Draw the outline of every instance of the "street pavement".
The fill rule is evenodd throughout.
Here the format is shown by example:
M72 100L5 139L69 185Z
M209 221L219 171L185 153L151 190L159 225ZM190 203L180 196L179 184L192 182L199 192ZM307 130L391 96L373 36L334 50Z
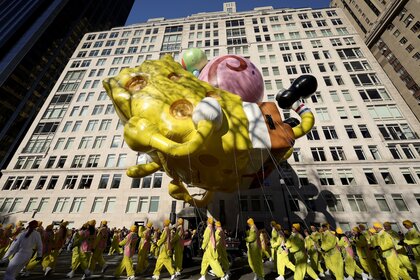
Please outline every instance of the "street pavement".
M27 277L20 276L18 279L26 279L30 280L34 279L49 279L53 280L58 279L67 279L66 274L70 271L71 257L71 253L64 250L58 259L56 270L46 277L45 277L40 265ZM248 265L246 255L243 258L236 258L231 269L231 280L254 280L254 275ZM104 275L101 275L100 272L95 272L89 279L127 279L126 275L119 278L115 278L113 275L116 267L122 259L122 255L115 255L111 256L105 255L104 257L109 266ZM200 272L201 258L193 258L192 260L185 263L181 276L177 279L189 279L196 280L200 278ZM151 280L155 264L155 259L149 259L149 266L145 273L135 278L139 280L142 279ZM265 280L274 280L278 275L271 271L270 263L266 262L264 265L265 274ZM161 273L160 279L170 279L170 276L164 268ZM83 273L81 269L77 269L74 279L81 279ZM4 278L5 267L0 267L0 279ZM219 279L207 273L206 280L214 280ZM293 279L293 275L290 271L286 276L286 279ZM136 265L137 256L136 254L133 259ZM326 279L333 279L331 278L323 278ZM101 270L98 266L97 269Z

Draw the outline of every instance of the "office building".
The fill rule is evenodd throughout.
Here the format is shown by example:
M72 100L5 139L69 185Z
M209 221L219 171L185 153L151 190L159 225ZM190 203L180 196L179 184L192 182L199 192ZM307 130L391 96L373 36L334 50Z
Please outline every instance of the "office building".
M133 4L134 0L113 1L109 0L56 0L35 0L31 1L21 0L14 1L1 1L0 6L0 64L0 169L4 169L7 165L44 102L84 34L92 31L108 30L112 27L124 25Z
M418 1L412 0L402 0L398 1L382 0L331 0L331 7L340 7L356 30L363 39L394 85L403 97L406 102L419 121L420 119L420 77L418 74L420 70L420 12L418 8Z
M303 74L313 74L319 83L316 93L304 101L316 116L315 128L308 135L297 140L293 154L287 163L282 164L254 189L226 194L219 193L208 207L208 212L232 229L244 229L247 217L253 217L259 226L268 226L273 218L287 228L288 222L303 221L308 225L327 221L348 230L356 224L390 220L394 227L402 226L396 222L409 218L416 221L420 219L420 141L417 133L420 129L420 124L363 40L348 21L341 8L309 9L275 9L270 6L237 13L234 2L224 3L224 11L196 14L183 18L172 19L156 18L146 22L99 32L86 33L28 131L0 180L0 211L5 219L27 221L34 217L48 222L66 219L78 227L88 219L108 220L111 227L129 226L133 222L151 220L159 225L169 214L184 211L185 204L169 197L167 187L171 179L161 171L141 179L131 179L125 175L126 168L136 164L138 156L124 143L123 128L102 85L103 78L117 75L122 68L135 66L146 60L155 60L169 53L179 62L182 51L192 47L202 48L210 59L227 54L236 54L249 58L261 71L265 88L265 102L273 101L277 92L290 86L293 80ZM296 115L294 111L283 110L283 119ZM201 211L193 218L196 222L204 219ZM203 190L189 188L190 192L199 195Z

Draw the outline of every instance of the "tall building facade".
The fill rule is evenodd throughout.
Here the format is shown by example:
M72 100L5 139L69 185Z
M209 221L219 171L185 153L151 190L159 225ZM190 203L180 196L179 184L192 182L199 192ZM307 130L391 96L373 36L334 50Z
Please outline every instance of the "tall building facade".
M418 8L418 1L414 0L402 0L398 1L382 0L331 0L331 6L342 8L350 22L361 36L384 70L418 119L420 121L420 77L418 74L420 70L420 12Z
M16 1L1 1L0 6L0 66L0 93L2 97L0 103L0 169L6 168L7 165L44 102L84 34L88 32L111 29L111 27L124 25L133 4L134 0L115 1L109 0L102 1L96 0L85 1L79 0L70 1L39 0L30 1L18 0Z
M0 210L3 219L18 220L40 219L47 222L65 219L79 227L86 219L107 219L111 226L127 226L133 222L151 220L158 223L172 213L183 211L185 204L170 197L167 188L171 178L159 172L141 179L131 179L125 175L126 168L136 164L139 155L128 148L123 139L123 128L101 83L104 78L117 75L122 68L136 66L146 60L156 60L169 53L178 61L183 50L193 47L203 48L209 59L228 54L236 54L249 58L261 71L265 88L265 101L273 101L277 92L290 86L295 78L308 73L316 76L319 84L315 94L303 101L314 111L316 122L311 133L297 141L291 158L280 165L255 188L228 194L219 193L206 210L232 229L244 227L247 217L253 217L260 226L267 225L273 218L287 227L289 223L299 221L308 225L328 221L347 230L356 224L388 220L398 227L398 221L408 218L415 220L420 219L420 140L416 132L420 131L419 123L366 45L339 8L313 9L278 9L263 7L244 12L237 12L233 2L225 3L223 11L197 14L177 19L151 19L146 22L101 32L86 33L24 138L0 180ZM283 119L296 115L293 111L283 110ZM203 191L189 187L190 192L200 196ZM203 219L202 211L197 211L196 221Z

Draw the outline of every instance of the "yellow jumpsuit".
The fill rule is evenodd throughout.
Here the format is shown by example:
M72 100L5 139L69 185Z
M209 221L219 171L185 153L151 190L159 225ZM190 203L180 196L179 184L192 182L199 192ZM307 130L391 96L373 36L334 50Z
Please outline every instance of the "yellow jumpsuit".
M119 246L121 235L122 234L118 231L115 231L112 238L111 244L108 255L113 255L115 251L117 254L121 254L122 253L122 249Z
M289 259L289 254L288 250L285 245L286 241L284 236L283 233L279 233L276 240L273 244L274 247L277 248L276 253L276 260L277 271L280 276L284 276L285 274L285 267L289 268L290 270L295 271L295 266Z
M44 231L43 240L43 254L42 265L44 272L47 267L52 267L54 262L54 256L53 252L54 248L54 233L51 227L49 230L48 228Z
M141 232L143 233L142 234L138 253L138 257L137 266L135 271L136 273L140 273L144 272L147 268L149 263L148 262L148 255L150 250L151 234L151 230L152 229L148 228Z
M356 263L355 259L354 258L354 252L351 246L350 242L346 236L341 236L341 238L339 238L338 245L340 248L342 255L344 259L344 265L346 274L354 278L355 274L356 273L357 273L362 276L363 271Z
M412 228L410 228L405 235L404 242L405 243L411 246L415 259L417 274L417 279L420 279L420 234L416 229Z
M258 231L257 227L254 225L252 225L245 240L246 242L248 254L248 262L253 272L260 278L264 278L264 273L261 254L261 246L259 242Z
M158 249L159 253L156 263L155 269L152 275L159 276L160 274L161 269L165 266L171 276L175 274L175 270L172 265L172 261L171 256L172 252L170 236L170 231L168 226L165 226L159 239L156 245Z
M323 273L324 271L321 265L321 263L319 257L319 253L317 249L318 245L318 241L313 239L315 237L311 235L309 235L305 237L305 247L307 252L310 259L311 266L314 271L318 271L319 273Z
M358 235L353 238L354 243L356 248L356 252L358 256L359 260L360 263L363 269L372 277L376 279L379 279L380 277L377 263L376 262L373 257L373 253L369 248L369 244L365 234L361 233L358 234Z
M298 233L292 233L286 242L286 246L293 255L295 262L294 280L303 280L306 273L313 279L318 279L317 275L310 265L307 262L307 254L306 254L304 238Z
M12 230L10 226L7 226L0 234L0 260L4 256L9 247L11 242Z
M138 238L139 238L137 233L135 232L130 232L125 238L124 240L119 243L119 246L124 246L123 258L120 264L116 267L114 275L115 277L119 277L125 269L127 274L128 277L133 276L135 275L135 271L134 271L132 258L135 253L135 249L137 244Z
M277 270L277 251L278 245L275 246L276 243L277 245L277 239L279 234L278 233L276 228L274 227L272 227L270 243L271 253L271 259L273 262L274 266L274 270Z
M153 241L151 245L150 252L156 257L158 257L159 253L159 249L157 245L156 245L159 239L161 234L159 229L158 229L156 230L155 230L152 237Z
M72 271L76 271L80 264L80 252L79 254L80 248L79 249L80 243L80 238L79 231L76 231L73 235L73 242L72 247L73 245L72 252L72 256L71 267Z
M388 280L398 280L400 276L401 278L409 280L411 278L400 269L400 264L394 244L393 240L390 234L382 230L380 232L374 235L371 239L371 243L374 248L379 246L382 253L381 256L385 262L385 275Z
M385 231L390 234L393 239L394 243L400 263L400 269L407 272L402 272L404 273L413 272L414 269L410 260L408 256L407 257L407 252L404 246L400 245L400 237L397 232L391 229L392 230Z
M79 230L80 242L79 256L80 264L81 268L85 271L89 269L90 261L92 253L93 245L96 236L94 232L93 235L88 228L84 230Z
M321 248L324 254L324 258L326 267L332 272L337 280L344 280L344 266L340 251L337 248L337 239L335 235L329 230L325 230L321 235Z
M218 255L216 245L216 236L213 227L210 223L205 230L203 236L203 240L201 248L204 252L202 259L201 265L201 269L200 273L203 277L206 274L208 266L210 266L216 276L220 278L224 277L224 273L220 264L218 260Z
M173 255L174 260L174 264L176 272L180 272L182 269L183 257L184 245L183 241L184 237L184 232L183 227L182 225L178 225L176 229L176 232L172 241L174 246L174 257Z
M216 231L215 235L216 241L216 245L218 257L218 260L224 272L228 271L230 266L229 261L227 256L226 245L226 238L222 228L220 227L216 227Z
M266 257L264 258L270 259L270 250L268 237L265 231L260 231L259 236L261 245L262 257L262 258Z
M89 270L92 272L94 272L97 263L99 266L103 268L106 262L103 256L103 253L106 248L107 244L108 236L108 228L105 226L101 226L103 227L100 227L96 235L95 239L93 243L93 251L92 256L90 261Z

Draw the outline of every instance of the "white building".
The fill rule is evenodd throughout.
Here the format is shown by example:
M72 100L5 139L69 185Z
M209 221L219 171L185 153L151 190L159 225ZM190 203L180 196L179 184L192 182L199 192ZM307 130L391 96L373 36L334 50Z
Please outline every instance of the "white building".
M316 94L304 101L316 113L316 126L308 137L296 141L294 154L285 165L274 171L258 189L230 194L220 194L208 208L211 214L220 219L230 228L243 227L247 218L252 215L260 226L274 219L286 226L289 216L291 221L302 219L307 223L334 222L347 230L359 223L370 224L375 221L389 221L394 223L408 218L418 222L420 215L420 141L418 135L420 125L377 62L340 9L275 9L271 7L256 8L252 11L236 12L235 2L224 3L224 11L198 14L178 19L151 18L148 22L85 35L7 168L0 179L0 217L2 222L27 221L33 218L43 220L45 224L52 221L69 220L77 227L89 219L108 220L111 226L128 226L135 221L153 220L158 224L172 212L178 213L185 205L181 202L173 200L167 193L168 176L159 172L147 178L133 180L125 175L125 168L136 164L137 154L129 149L123 139L123 128L101 83L105 77L114 76L124 67L133 67L145 60L156 59L171 52L178 61L183 50L192 47L203 48L209 59L226 54L238 54L249 58L260 69L263 76L267 101L273 100L279 90L289 87L292 80L303 74L310 73L317 77L319 86ZM283 111L285 118L296 113Z

